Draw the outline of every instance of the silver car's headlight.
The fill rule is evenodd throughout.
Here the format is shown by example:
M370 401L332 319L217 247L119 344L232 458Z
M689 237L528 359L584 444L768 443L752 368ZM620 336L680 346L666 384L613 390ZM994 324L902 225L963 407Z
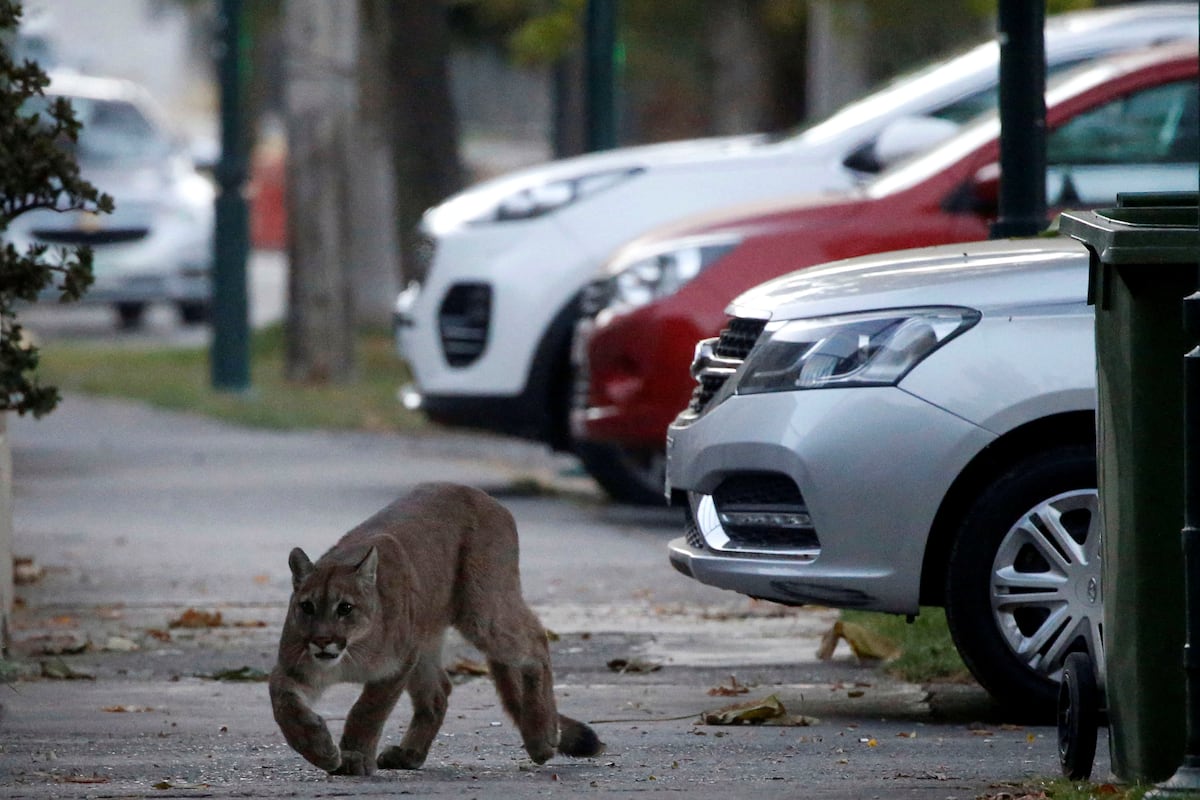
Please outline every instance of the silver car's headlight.
M634 255L623 265L617 265L615 274L611 277L609 306L635 308L673 294L740 243L742 238L735 236L699 237L677 240L658 250Z
M939 348L977 323L981 315L973 309L951 307L903 309L788 321L769 325L743 365L736 389L741 394L824 388L894 385L919 363Z
M530 219L552 212L601 191L612 187L644 171L642 167L635 167L603 171L528 187L515 192L500 200L492 213L479 218L476 222L499 222Z

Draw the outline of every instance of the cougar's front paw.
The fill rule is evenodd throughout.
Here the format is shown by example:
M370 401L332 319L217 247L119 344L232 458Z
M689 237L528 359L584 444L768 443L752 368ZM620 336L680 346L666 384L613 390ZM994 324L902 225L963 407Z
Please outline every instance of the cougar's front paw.
M403 748L396 746L391 746L382 751L378 757L377 761L379 769L401 769L414 770L420 768L428 755L411 748Z
M374 773L377 764L362 753L350 750L341 750L341 761L338 767L329 773L333 775L358 776L368 776Z

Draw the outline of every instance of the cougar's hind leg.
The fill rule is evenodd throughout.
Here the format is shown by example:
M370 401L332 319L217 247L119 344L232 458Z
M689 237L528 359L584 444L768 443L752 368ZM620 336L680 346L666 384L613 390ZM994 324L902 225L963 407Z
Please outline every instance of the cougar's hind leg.
M413 707L413 717L399 745L386 748L378 757L378 766L382 769L417 769L423 764L443 722L448 704L448 697L451 691L451 683L441 663L441 646L421 655L410 674L406 685Z
M347 762L346 752L361 754L362 771L355 770L355 765L349 765L350 774L372 774L376 767L376 753L383 728L406 685L406 677L402 674L392 678L366 684L357 700L348 714L341 739L340 747L343 752L343 761Z
M519 728L526 751L532 760L540 764L552 757L558 744L558 717L553 690L553 681L548 645L544 631L531 612L527 612L528 620L518 628L505 634L502 641L482 641L475 644L487 655L490 670L503 706Z

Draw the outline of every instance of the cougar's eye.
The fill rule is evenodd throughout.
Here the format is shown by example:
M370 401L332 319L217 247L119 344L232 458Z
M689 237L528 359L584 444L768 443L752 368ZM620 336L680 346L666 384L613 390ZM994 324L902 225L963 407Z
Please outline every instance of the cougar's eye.
M353 611L354 607L350 602L340 602L336 608L336 612L339 617L344 617L349 615Z
M301 612L307 616L314 616L316 609L312 601L306 600L300 603L299 606Z

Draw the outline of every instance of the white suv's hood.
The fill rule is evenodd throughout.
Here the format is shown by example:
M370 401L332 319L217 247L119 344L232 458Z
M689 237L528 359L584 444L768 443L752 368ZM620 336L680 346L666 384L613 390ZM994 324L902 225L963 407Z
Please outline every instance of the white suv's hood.
M791 319L857 312L869 309L912 307L931 304L964 306L984 311L1027 306L1085 302L1088 283L1088 250L1070 237L1058 237L992 241L906 250L846 260L801 270L763 284L737 297L727 309L734 316L780 319Z
M703 138L613 149L557 160L515 171L475 185L457 194L427 212L425 223L432 231L441 231L473 220L508 197L522 191L552 183L610 171L661 168L677 164L686 164L700 168L711 163L745 156L747 152L771 141L763 133L738 136Z

